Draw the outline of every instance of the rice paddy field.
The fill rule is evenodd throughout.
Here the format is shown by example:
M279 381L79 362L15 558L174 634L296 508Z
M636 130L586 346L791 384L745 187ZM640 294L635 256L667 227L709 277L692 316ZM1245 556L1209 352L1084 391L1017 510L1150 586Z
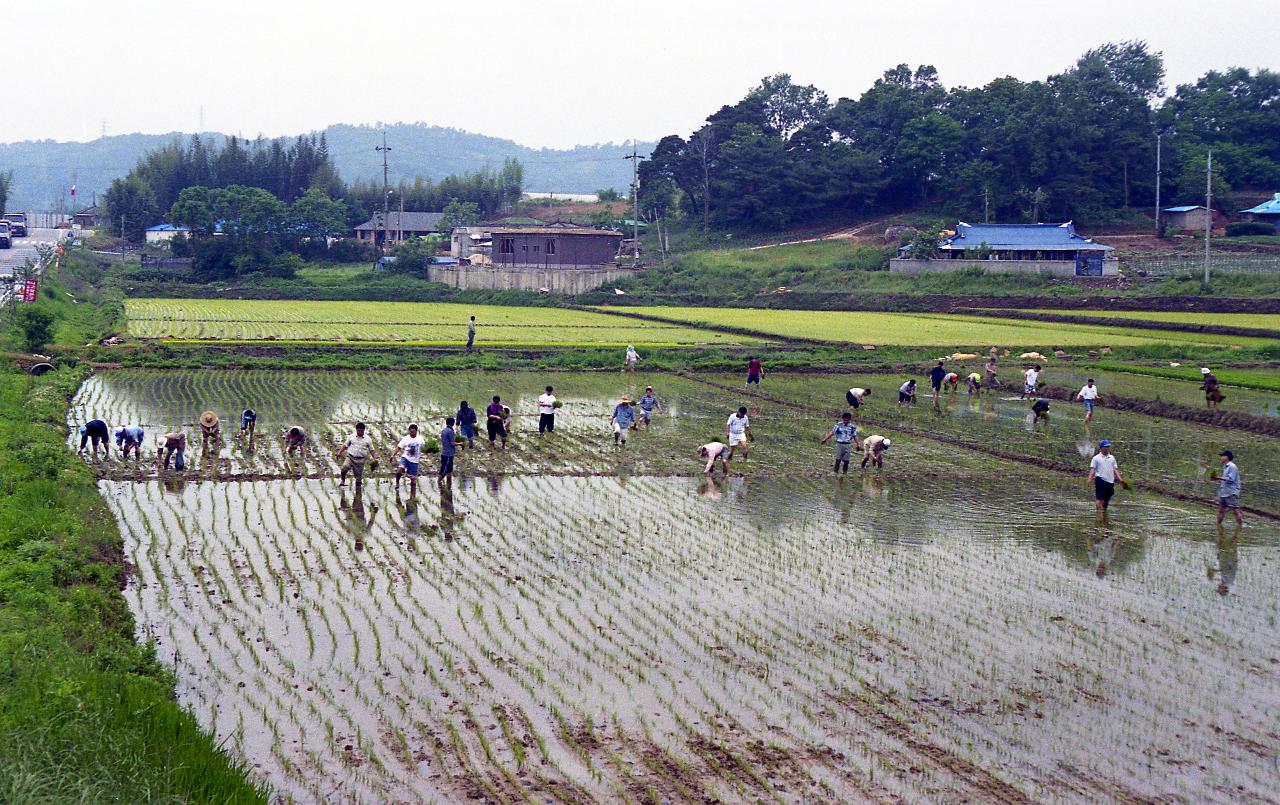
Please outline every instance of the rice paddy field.
M469 315L477 316L476 346L533 345L545 346L609 344L672 345L757 343L758 339L702 330L696 328L624 319L591 312L548 308L401 302L228 300L192 299L130 299L124 303L129 335L139 338L196 341L315 341L404 342L419 344L465 344Z
M228 438L180 474L117 460L99 461L100 490L121 525L135 574L126 592L143 638L174 668L180 701L285 802L488 801L643 802L1274 801L1280 782L1280 587L1280 527L1253 516L1239 533L1214 527L1212 509L1152 494L1120 492L1108 521L1097 520L1083 474L1097 438L1113 438L1122 471L1193 489L1217 444L1235 446L1249 504L1280 512L1280 451L1273 440L1100 409L1090 432L1065 411L1046 432L1027 428L1022 405L994 398L897 412L885 376L862 378L876 389L863 428L894 437L886 468L830 477L831 446L818 446L854 378L769 376L759 394L731 388L741 377L601 373L416 373L108 370L91 377L67 414L71 427L92 416L157 431L190 424L207 407L222 415L225 433L246 404L261 415L254 445ZM496 392L517 414L509 449L463 451L453 492L394 490L382 467L359 494L335 486L333 450L356 418L368 421L383 456L411 419L432 433L464 397L476 406ZM753 452L727 478L705 479L693 448L721 433L730 409L750 406ZM665 406L651 427L615 449L606 422L619 394L637 395L652 382ZM969 437L1017 453L1080 463L1076 476L959 447ZM548 382L564 402L553 437L537 437L534 400ZM317 449L303 460L284 457L276 433L291 424L305 425Z
M800 338L843 343L981 349L991 346L1014 346L1050 350L1054 347L1102 346L1126 346L1154 344L1261 346L1274 343L1271 339L1114 327L984 318L979 316L944 314L739 309L729 308L654 307L626 307L619 311L655 316L696 326L716 326L740 328L783 338Z
M1268 313L1218 313L1167 311L1128 311L1122 310L1112 311L1093 309L1076 309L1064 310L1039 309L1021 312L1038 313L1046 313L1097 318L1120 318L1133 319L1140 324L1142 320L1198 325L1216 325L1275 330L1280 328L1280 314Z

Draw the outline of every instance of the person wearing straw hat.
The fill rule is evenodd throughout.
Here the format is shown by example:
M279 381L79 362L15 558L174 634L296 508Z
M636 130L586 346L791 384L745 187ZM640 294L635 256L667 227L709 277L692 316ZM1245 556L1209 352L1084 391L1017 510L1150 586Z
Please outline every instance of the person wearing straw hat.
M218 416L212 410L208 410L201 414L199 421L202 438L201 443L202 449L207 449L211 442L215 447L220 440L220 422Z
M1202 384L1201 389L1205 392L1206 404L1209 408L1217 407L1223 398L1220 382L1208 367L1202 367L1200 371L1202 375Z
M625 447L629 430L635 425L636 417L632 404L628 396L624 394L620 398L610 418L615 444Z

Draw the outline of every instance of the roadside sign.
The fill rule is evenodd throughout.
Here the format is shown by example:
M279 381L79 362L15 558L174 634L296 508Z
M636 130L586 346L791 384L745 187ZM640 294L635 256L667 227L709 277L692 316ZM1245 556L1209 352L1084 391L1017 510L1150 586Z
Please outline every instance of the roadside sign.
M37 299L38 283L38 279L26 279L23 285L22 294L22 302L35 302Z

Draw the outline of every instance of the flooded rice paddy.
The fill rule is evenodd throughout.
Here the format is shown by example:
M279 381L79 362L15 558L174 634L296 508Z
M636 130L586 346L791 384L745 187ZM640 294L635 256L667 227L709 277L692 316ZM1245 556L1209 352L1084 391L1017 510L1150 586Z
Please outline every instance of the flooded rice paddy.
M830 477L830 448L816 445L831 418L681 377L607 374L120 372L95 375L76 398L69 422L90 416L168 429L213 406L227 421L246 404L259 410L260 441L251 448L232 439L181 475L102 461L100 488L122 527L134 576L126 593L144 638L176 672L180 700L285 800L304 802L462 801L1077 801L1158 798L1192 801L1273 801L1280 779L1280 587L1280 527L1260 517L1219 533L1211 509L1144 493L1119 493L1109 522L1096 521L1083 479L896 432L885 470ZM463 453L451 495L428 486L412 499L380 474L358 495L336 488L331 440L366 419L385 448L409 419L435 423L464 396L475 405L497 392L523 413L548 381L565 402L554 437L541 440L523 418L507 449ZM1081 457L1074 421L1048 434L1028 433L1002 401L974 414L962 399L950 413L903 412L904 422L995 439L1011 450ZM1160 420L1099 411L1121 438L1121 464L1172 479L1181 471ZM705 480L692 448L717 434L739 400L752 407L752 457L727 479ZM616 396L653 382L667 408L651 428L615 450L604 422ZM1238 449L1248 497L1273 510L1274 445L1259 437ZM770 378L765 393L818 405L847 378ZM290 463L273 432L292 423L320 436L318 455ZM1182 432L1183 448L1197 456L1226 431ZM865 412L886 420L898 414L883 398Z

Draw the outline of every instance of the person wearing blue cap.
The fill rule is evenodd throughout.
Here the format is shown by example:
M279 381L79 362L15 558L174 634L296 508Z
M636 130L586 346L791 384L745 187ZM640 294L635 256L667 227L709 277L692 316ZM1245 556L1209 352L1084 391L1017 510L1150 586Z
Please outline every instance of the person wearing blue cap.
M1114 494L1116 482L1127 485L1119 471L1115 456L1111 454L1111 444L1109 440L1103 439L1099 444L1099 453L1093 456L1091 461L1088 479L1093 484L1095 492L1095 508L1100 513L1105 513Z

